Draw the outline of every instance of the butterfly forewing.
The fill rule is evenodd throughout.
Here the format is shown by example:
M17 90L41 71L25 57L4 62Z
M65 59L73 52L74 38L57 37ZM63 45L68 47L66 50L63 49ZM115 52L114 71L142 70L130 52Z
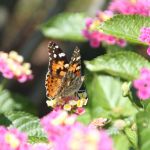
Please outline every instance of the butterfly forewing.
M62 79L65 75L68 70L69 65L68 63L68 59L67 61L66 55L62 50L56 43L52 42L50 42L48 46L49 52L49 60L48 71L47 73L45 82L46 92L47 97L51 99L56 97L58 95L59 89L60 88L62 83Z
M67 59L66 55L62 50L57 44L53 42L49 42L48 48L49 50L49 71L52 76L54 76L63 77L67 71L68 71L69 63Z

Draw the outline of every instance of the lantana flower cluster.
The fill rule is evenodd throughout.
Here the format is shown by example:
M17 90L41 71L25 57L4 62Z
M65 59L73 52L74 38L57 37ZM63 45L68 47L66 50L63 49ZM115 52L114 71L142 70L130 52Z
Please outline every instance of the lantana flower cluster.
M11 53L6 53L2 51L0 53L0 71L2 74L4 78L11 79L16 79L21 83L28 81L26 80L31 80L33 77L32 72L30 68L31 67L29 63L22 62L24 61L23 57L16 52L14 51L9 52Z
M0 126L0 149L3 150L77 150L84 150L82 149L89 150L112 150L113 148L113 144L111 139L108 135L105 130L100 130L100 131L95 128L92 128L88 126L85 126L80 123L76 121L76 116L74 115L69 115L66 111L62 110L58 110L56 111L54 110L46 116L44 116L41 120L41 124L43 127L48 136L48 142L46 143L29 144L27 135L24 133L22 133L16 129L7 129L6 127Z
M150 14L150 0L112 0L112 1L109 6L108 9L116 13L127 14L138 14L144 16L149 16Z
M140 77L138 79L133 82L134 87L137 89L137 95L140 99L145 100L149 98L150 98L150 70L146 68L142 68L140 73Z
M45 130L48 135L49 141L50 141L54 144L53 145L54 150L77 150L75 149L81 150L83 149L88 150L92 150L90 149L97 150L112 150L112 141L111 139L106 132L107 131L100 131L94 128L94 129L87 126L85 126L77 122L76 121L76 116L72 115L67 115L69 114L65 111L61 110L57 110L52 112L43 118L41 119L41 123Z
M99 47L101 42L104 42L110 45L112 45L116 44L122 47L123 47L127 44L126 43L124 40L120 39L117 38L111 35L104 34L102 31L98 31L98 29L97 29L100 24L109 19L112 17L113 17L113 13L111 11L107 11L101 12L101 11L97 13L95 18L94 19L90 18L87 18L86 21L86 26L84 30L82 32L83 36L90 41L90 45L95 48Z
M82 32L83 36L88 40L89 40L91 46L97 48L95 47L99 47L101 42L105 42L110 45L116 44L122 47L126 46L126 42L122 39L119 39L113 36L105 34L101 31L97 29L100 24L114 16L116 14L126 14L131 15L136 14L144 16L150 16L150 0L112 0L109 5L107 9L103 12L101 12L101 11L97 13L95 18L88 18L85 23L86 25L85 29Z
M84 106L86 105L88 100L87 96L85 92L81 93L80 92L80 96L69 97L58 99L48 100L46 101L47 105L51 107L56 110L59 109L61 109L66 110L66 111L75 113L79 115L83 114L85 111L83 107Z
M28 143L28 138L26 134L21 132L16 129L7 129L6 127L2 126L0 126L0 150L49 150L51 149L51 145L50 144L42 143L34 144L32 145Z
M15 129L9 129L9 130L2 126L0 126L0 149L3 150L29 150L30 147L29 146L27 143L27 138L26 134L20 132Z

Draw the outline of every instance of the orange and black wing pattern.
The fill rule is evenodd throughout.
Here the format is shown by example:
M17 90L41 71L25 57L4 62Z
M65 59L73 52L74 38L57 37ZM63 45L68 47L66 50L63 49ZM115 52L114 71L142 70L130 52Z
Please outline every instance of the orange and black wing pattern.
M80 50L77 46L74 50L73 55L72 53L71 61L70 61L68 70L69 72L74 74L79 77L81 77L81 59Z
M84 78L81 75L81 62L80 49L77 47L76 47L73 53L70 61L68 70L62 81L62 84L60 90L61 96L64 97L68 96L73 95L78 91L82 84Z
M66 55L59 46L55 43L51 41L48 46L49 52L49 60L48 71L47 73L45 82L46 92L47 97L51 99L55 98L55 97L60 94L58 94L60 87L61 87L62 79L66 74L67 70L68 72L69 63L66 57Z

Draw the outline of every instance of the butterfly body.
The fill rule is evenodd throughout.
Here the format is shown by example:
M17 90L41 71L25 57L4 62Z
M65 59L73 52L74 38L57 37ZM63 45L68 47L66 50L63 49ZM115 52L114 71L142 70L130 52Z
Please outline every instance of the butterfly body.
M46 94L49 99L62 98L74 95L80 88L84 79L81 75L81 61L80 50L76 47L71 58L71 60L72 61L68 62L66 55L55 42L50 42L48 46L49 50L49 62L48 71L46 77L45 85L46 89Z

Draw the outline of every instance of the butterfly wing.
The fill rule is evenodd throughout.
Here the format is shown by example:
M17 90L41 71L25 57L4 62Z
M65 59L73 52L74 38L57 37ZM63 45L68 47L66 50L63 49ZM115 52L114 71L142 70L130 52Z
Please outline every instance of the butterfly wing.
M71 62L70 60L68 71L67 70L66 74L63 79L62 85L60 90L62 97L69 96L70 96L77 92L80 88L84 79L81 75L81 60L80 49L77 47L76 47L71 58ZM65 88L62 87L66 86L65 87Z
M79 77L81 77L81 60L80 49L77 47L76 47L72 55L71 60L69 64L69 66L68 71L73 74L74 74Z
M69 63L66 57L66 55L59 46L55 43L51 41L48 46L49 52L49 60L48 71L47 73L45 82L46 92L47 97L51 99L55 98L58 93L62 83L62 79L66 74L67 70L68 72Z

